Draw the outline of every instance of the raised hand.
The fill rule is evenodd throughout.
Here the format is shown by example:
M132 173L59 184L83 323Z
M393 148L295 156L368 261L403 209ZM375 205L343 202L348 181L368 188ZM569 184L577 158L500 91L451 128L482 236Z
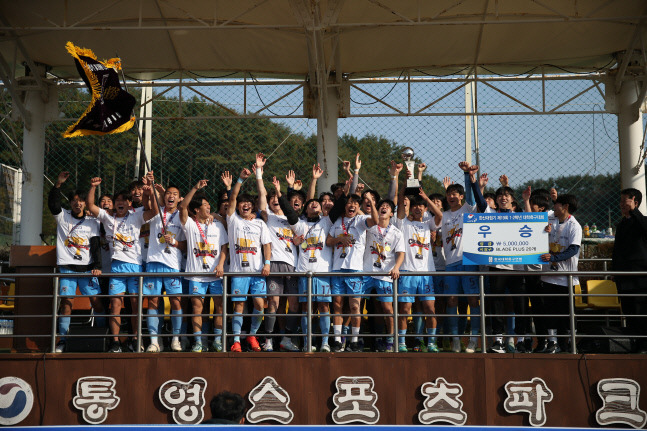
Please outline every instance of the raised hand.
M350 168L350 161L343 161L342 164L344 171L345 171L350 174L351 169Z
M422 198L426 200L429 199L427 194L424 191L422 187L420 187L419 190L419 194Z
M227 190L231 189L232 181L233 183L233 178L229 171L224 171L221 175L221 179Z
M557 199L558 195L556 188L551 188L549 192L550 193L550 197L553 202Z
M465 172L469 172L470 166L470 165L467 161L463 161L458 164L459 168Z
M508 177L504 174L499 177L499 181L503 187L509 187L509 182Z
M162 196L165 192L165 189L161 184L157 183L155 183L155 188Z
M293 170L289 170L286 176L286 180L289 188L293 188L296 179L296 175L294 171Z
M361 195L365 187L365 184L363 183L358 183L357 188L356 186L355 194Z
M468 171L466 171L470 173L470 175L474 175L478 172L479 168L479 166L477 165L470 165Z
M297 180L294 182L293 189L296 191L301 190L303 186L303 184L301 180Z
M61 171L63 172L59 173L56 184L57 187L59 187L69 178L70 174L70 172L66 171Z
M360 159L360 153L357 153L355 159L355 169L358 170L362 167L361 166L362 163Z
M91 187L96 187L101 184L102 180L100 177L95 177L91 179L90 182Z
M323 171L320 166L320 164L315 164L314 166L313 164L312 175L313 179L318 179L322 176L323 172Z
M443 185L446 190L450 185L454 184L454 183L449 176L447 176L443 178Z
M280 182L275 175L272 179L272 183L277 191L280 191Z
M244 180L246 180L251 174L250 170L246 168L243 168L240 173L239 177Z
M255 161L256 159L256 168L263 168L266 162L266 159L263 153L257 153L256 156Z
M523 201L527 201L530 199L531 195L531 186L528 186L522 193L522 197Z
M479 185L481 189L484 189L486 186L489 180L488 174L486 173L484 173L480 176L479 181Z
M420 163L419 165L418 163L418 168L419 172L424 172L426 170L427 166L425 163Z
M196 190L199 190L207 186L208 180L204 179L202 179L198 181L195 186Z

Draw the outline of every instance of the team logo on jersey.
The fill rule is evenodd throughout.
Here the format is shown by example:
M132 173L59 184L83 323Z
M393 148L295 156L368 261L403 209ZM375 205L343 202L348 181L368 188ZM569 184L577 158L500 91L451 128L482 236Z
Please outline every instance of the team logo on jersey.
M5 426L18 424L26 418L32 410L33 404L33 393L30 385L22 379L15 377L5 377L0 379L0 425Z
M427 242L426 234L420 235L413 233L411 238L408 241L410 247L417 247L415 258L418 259L423 259L423 249L428 251L431 244Z
M123 251L128 251L128 248L132 248L135 244L133 239L131 236L122 234L117 232L116 231L113 241L118 243L122 245L123 247Z
M386 260L386 255L384 254L385 250L385 246L382 245L376 242L373 242L373 244L370 248L370 251L372 255L376 255L377 257L376 261L373 264L374 267L381 268L382 266L383 261Z
M316 250L323 250L323 242L320 237L310 237L306 239L306 245L304 251L310 251L309 262L312 263L317 261L316 254Z
M456 244L455 242L456 238L460 238L462 235L463 229L461 228L454 227L449 231L449 235L445 240L447 244L451 244L450 250L455 250L456 248Z
M217 254L217 250L213 249L213 251L210 247L211 244L206 244L202 242L197 242L197 247L193 249L193 253L196 258L199 257L207 257L205 256L213 257Z
M290 243L293 243L293 233L291 229L289 228L279 228L277 232L276 233L277 238L280 240L285 242L285 248L286 252L291 253L293 253Z
M258 253L258 248L254 246L254 242L252 239L242 238L238 238L238 243L234 244L235 254L241 254L242 256L241 267L249 267L248 254L255 255Z
M89 247L86 242L86 238L72 236L65 238L64 245L69 248L75 248L75 253L73 257L76 260L82 260L81 250L89 250Z

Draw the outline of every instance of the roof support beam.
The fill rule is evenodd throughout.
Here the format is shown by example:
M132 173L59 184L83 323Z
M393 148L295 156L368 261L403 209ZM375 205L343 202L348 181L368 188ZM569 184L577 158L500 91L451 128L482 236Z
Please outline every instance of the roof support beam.
M0 52L0 77L10 93L13 106L19 111L27 130L31 130L31 116L29 112L26 108L17 90L17 85L11 69L9 65Z

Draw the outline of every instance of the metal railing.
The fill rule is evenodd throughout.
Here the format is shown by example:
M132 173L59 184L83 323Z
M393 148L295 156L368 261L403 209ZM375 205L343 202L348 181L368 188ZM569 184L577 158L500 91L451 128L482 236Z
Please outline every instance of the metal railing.
M620 297L645 296L641 294L591 294L574 292L573 280L575 276L584 277L647 276L647 272L606 271L607 263L611 259L581 259L580 262L590 261L603 263L605 270L601 271L539 272L519 271L491 272L485 271L463 272L411 272L401 273L401 277L412 276L475 276L479 278L480 320L480 339L483 353L486 351L488 337L499 336L507 337L520 336L522 334L487 334L485 330L487 317L510 317L506 315L486 313L485 303L495 297L547 297L568 296L569 304L569 320L570 334L553 335L559 338L567 337L570 341L571 353L576 353L576 341L585 337L607 338L618 337L613 335L592 335L576 333L576 320L578 316L575 309L575 298L602 296L603 297L616 296ZM568 280L568 293L560 294L487 294L485 288L487 276L501 276L512 277L551 275L567 276ZM14 280L24 278L46 278L53 279L52 294L28 295L29 299L52 298L51 314L27 314L6 316L14 319L51 317L51 330L49 334L0 334L0 338L15 337L32 338L49 337L51 351L55 350L57 337L57 319L63 315L58 313L59 304L59 278L64 277L85 278L94 276L90 274L64 274L40 273L36 274L4 274L3 280ZM314 334L312 320L314 315L312 305L318 295L312 293L313 277L378 276L387 276L389 273L359 272L350 273L332 272L319 273L307 272L296 272L292 273L271 273L270 276L289 276L307 277L307 310L292 317L306 317L309 321L307 334L285 334L292 337L305 337L305 345L308 352L312 351L313 337L338 336L340 334ZM122 298L137 297L137 310L133 310L133 314L121 314L120 318L137 316L136 334L119 333L119 337L137 335L136 352L142 352L143 338L152 336L148 334L142 334L143 319L148 316L165 318L165 314L146 315L142 313L143 301L143 286L145 278L155 278L204 276L204 273L109 273L99 277L137 277L139 286L138 293L134 295L122 294ZM429 294L410 294L402 295L398 293L398 279L393 281L393 314L333 314L331 309L329 316L354 317L394 317L393 333L372 334L362 333L360 337L372 337L393 336L395 341L400 337L461 337L466 334L444 334L408 333L404 335L398 333L399 307L399 296L421 297ZM232 277L260 276L260 273L234 273L226 272L223 277L222 310L222 341L223 351L227 351L227 340L231 335L227 329L227 319L233 315L227 312L228 290L229 282ZM284 294L278 295L235 295L242 297L255 297L278 296L290 298L302 297L302 294ZM206 313L196 314L184 313L174 315L184 318L198 316L205 318L215 317L216 314ZM383 297L385 294L352 294L334 295L329 296L354 297ZM473 294L433 294L436 298L477 296ZM165 294L152 297L196 297L196 294ZM158 337L185 336L193 336L192 332L181 334L153 334ZM414 317L450 317L449 314L418 314ZM0 300L14 300L21 296L17 295L0 295ZM567 317L559 314L542 314L541 317ZM67 334L66 337L89 337L81 334ZM607 317L601 314L587 314L586 317ZM647 338L645 335L631 334L632 338ZM99 298L111 298L115 295L95 295ZM258 333L253 335L266 336L275 336L275 334ZM242 313L243 317L259 316L249 313ZM522 317L536 317L539 315L528 313ZM94 337L115 337L111 333ZM623 317L647 317L636 315L623 315ZM201 334L202 337L214 336L214 334ZM251 334L239 334L244 337ZM205 298L214 296L206 294ZM106 318L111 317L106 312Z

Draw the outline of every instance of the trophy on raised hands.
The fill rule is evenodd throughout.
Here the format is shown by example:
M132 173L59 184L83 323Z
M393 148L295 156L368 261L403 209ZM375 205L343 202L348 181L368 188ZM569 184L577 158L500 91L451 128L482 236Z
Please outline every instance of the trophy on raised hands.
M415 195L419 194L420 183L415 176L415 161L413 160L414 156L414 150L410 147L405 147L402 152L402 156L406 169L411 172L411 177L407 178L405 194L410 195Z

